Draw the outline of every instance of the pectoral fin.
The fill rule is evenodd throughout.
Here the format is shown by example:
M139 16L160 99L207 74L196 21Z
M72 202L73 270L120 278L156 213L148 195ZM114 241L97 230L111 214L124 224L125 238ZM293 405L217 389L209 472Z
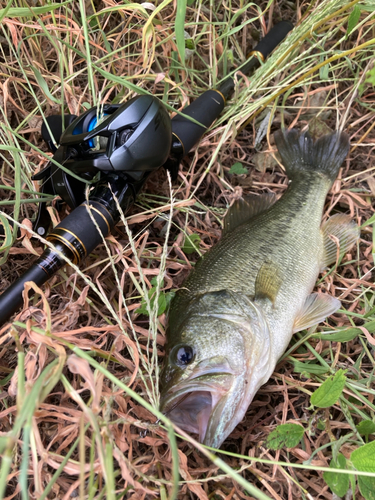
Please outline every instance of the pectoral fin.
M268 209L276 200L276 196L272 193L268 194L263 194L258 196L254 195L249 195L242 199L237 199L229 209L223 221L223 235L229 232Z
M279 268L274 263L270 261L265 261L262 265L260 269L256 278L255 285L255 300L268 299L274 304L278 293L280 289L282 282L281 274Z
M312 293L307 298L302 310L295 320L293 328L293 334L304 329L308 328L321 322L327 317L332 314L340 308L341 302L337 299L329 295L321 293Z
M359 237L359 227L351 220L350 216L343 214L336 214L323 224L321 229L323 234L324 244L324 256L322 266L322 270L328 266L336 262L338 254L338 247L335 239L337 239L339 243L339 251L340 255L344 254L355 244ZM331 234L334 238L330 238Z

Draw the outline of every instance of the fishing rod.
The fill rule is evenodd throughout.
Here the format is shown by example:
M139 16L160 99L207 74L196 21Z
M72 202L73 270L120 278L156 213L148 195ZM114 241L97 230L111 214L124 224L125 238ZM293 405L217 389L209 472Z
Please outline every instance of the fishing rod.
M109 234L120 219L121 213L127 213L149 175L155 170L163 166L170 171L172 180L176 179L181 158L190 151L220 114L233 91L235 83L233 77L227 77L217 88L206 91L171 120L165 107L159 99L150 95L140 95L121 105L103 105L99 117L97 108L92 108L79 117L72 115L47 117L48 127L43 123L41 134L54 156L45 169L33 176L33 180L43 181L39 192L59 196L73 211L45 237L51 244L28 270L0 296L0 325L4 324L23 304L23 294L25 283L31 280L40 287L65 265L67 259L77 265ZM247 61L236 70L246 76L261 64L294 27L290 22L282 21L273 27L251 52ZM34 226L34 231L41 236L47 234L50 221L45 202L41 202ZM91 181L92 187L87 200L85 194L87 187Z

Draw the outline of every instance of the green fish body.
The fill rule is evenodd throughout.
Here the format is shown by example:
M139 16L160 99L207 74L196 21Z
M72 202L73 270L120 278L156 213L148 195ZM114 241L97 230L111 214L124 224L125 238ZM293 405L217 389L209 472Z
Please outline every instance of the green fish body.
M311 293L320 272L336 260L338 239L341 253L347 251L358 238L358 228L344 214L337 214L322 226L321 222L326 196L349 149L347 134L337 133L322 137L314 144L308 132L300 135L294 130L275 133L276 143L290 181L288 189L277 202L271 195L253 196L235 203L229 211L224 222L223 238L198 263L172 302L169 316L166 357L161 376L161 409L180 427L199 436L200 441L210 446L218 447L241 420L259 387L269 379L279 358L285 351L294 332L307 328L322 321L340 307L340 301L327 294Z

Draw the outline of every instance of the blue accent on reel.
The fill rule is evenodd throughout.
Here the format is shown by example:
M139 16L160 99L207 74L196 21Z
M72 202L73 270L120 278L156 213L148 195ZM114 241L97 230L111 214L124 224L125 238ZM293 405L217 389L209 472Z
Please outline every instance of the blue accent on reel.
M82 133L83 133L81 121L78 126L74 128L73 133L72 131L72 135L78 135Z
M97 118L95 115L90 121L88 126L88 130L86 131L91 132L97 125ZM94 148L94 140L92 139L91 138L88 142L89 146L92 148Z
M95 129L98 123L97 117L96 115L91 118L86 131L83 131L83 129L82 122L79 123L77 127L73 130L72 135L78 135L83 133L84 132L90 132ZM92 148L96 147L95 146L94 139L90 139L87 144ZM102 116L105 117L110 116L110 115L106 113Z
M88 127L88 132L90 132L96 127L97 123L97 118L95 115L90 121ZM106 116L105 114L104 116Z

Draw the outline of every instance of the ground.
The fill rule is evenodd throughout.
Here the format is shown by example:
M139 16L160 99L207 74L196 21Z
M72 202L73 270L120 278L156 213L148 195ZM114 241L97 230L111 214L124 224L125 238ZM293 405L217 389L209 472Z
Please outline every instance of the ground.
M251 76L235 76L235 91L221 115L193 150L183 158L177 178L171 181L163 167L151 174L136 202L109 237L77 267L66 265L15 315L0 328L0 445L1 449L0 498L177 499L335 499L337 492L349 499L374 498L374 478L350 474L351 485L336 487L323 470L337 459L337 467L375 472L371 456L374 427L373 353L375 324L374 288L373 209L375 190L372 154L375 142L374 121L374 7L371 1L318 0L310 2L273 1L260 3L191 1L134 4L115 1L3 2L0 56L1 144L0 215L5 234L1 248L0 291L4 290L33 263L45 243L30 231L37 212L39 184L30 177L47 165L50 153L40 137L42 118L61 112L79 114L102 103L123 102L144 91L162 99L172 116L237 68L252 49L280 19L289 20L296 26L285 42ZM347 130L352 148L327 199L324 219L337 212L347 213L362 227L359 244L320 277L315 288L341 299L342 309L319 326L296 335L268 383L260 389L246 415L215 456L197 444L192 437L176 438L166 420L155 425L159 395L158 372L164 353L167 303L201 256L219 240L225 212L233 200L245 194L272 192L280 197L289 183L277 156L272 134L282 126L311 129L316 136L327 128ZM295 447L272 450L266 438L284 422L302 425L305 433ZM345 381L336 398L324 409L311 404L311 394L331 377ZM70 208L48 196L53 225L68 216ZM9 216L24 227L11 235ZM147 312L147 297L153 302L159 293L158 308Z

